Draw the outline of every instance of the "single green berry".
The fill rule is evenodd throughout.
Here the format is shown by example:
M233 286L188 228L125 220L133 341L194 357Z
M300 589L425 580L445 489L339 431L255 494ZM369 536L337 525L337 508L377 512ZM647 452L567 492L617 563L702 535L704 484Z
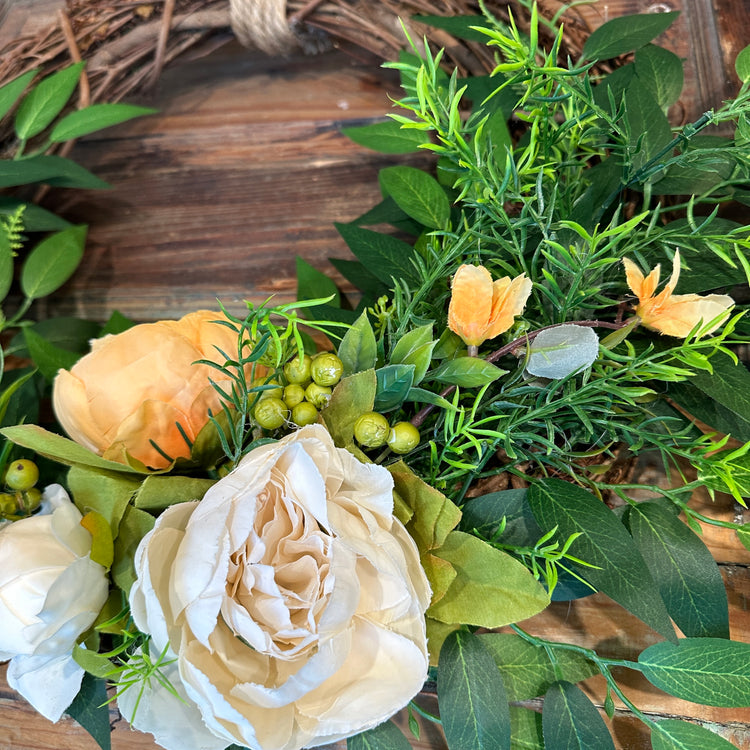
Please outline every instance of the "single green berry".
M387 444L394 453L401 454L406 454L416 448L420 441L420 435L419 431L412 423L403 421L395 424L389 433L387 440Z
M303 401L292 408L291 416L292 422L300 427L307 425L316 423L318 419L318 411L313 404L308 401Z
M260 427L270 430L276 429L282 426L286 421L289 415L289 411L286 404L281 399L273 397L268 397L259 401L254 410L254 416L255 420Z
M359 416L354 425L354 436L358 443L369 448L374 448L382 446L386 443L390 428L387 419L381 414L374 412L368 412Z
M315 358L312 362L311 369L311 376L314 382L322 386L333 386L339 382L343 373L343 364L340 358L334 354L330 353L322 353Z
M5 483L8 488L15 490L27 490L33 487L39 479L39 471L36 465L33 461L26 459L20 459L10 463L7 468L5 476Z
M41 505L42 499L42 493L37 487L33 487L25 491L21 492L21 501L20 505L25 509L25 512L29 514L36 510Z
M311 366L312 360L310 356L306 355L301 359L296 357L284 365L284 374L289 384L304 384L309 382L311 378Z
M325 407L330 399L332 392L331 387L325 387L314 382L305 389L305 397L307 401L313 404L316 408L320 409Z
M300 384L293 383L284 387L283 399L287 406L292 409L303 401L305 397L305 390Z
M18 514L18 506L14 495L7 493L0 493L0 517L5 516L10 516Z
M268 398L275 398L281 400L283 397L283 387L275 380L268 380L265 378L257 378L252 381L250 388L250 394L251 398L258 398L260 401Z

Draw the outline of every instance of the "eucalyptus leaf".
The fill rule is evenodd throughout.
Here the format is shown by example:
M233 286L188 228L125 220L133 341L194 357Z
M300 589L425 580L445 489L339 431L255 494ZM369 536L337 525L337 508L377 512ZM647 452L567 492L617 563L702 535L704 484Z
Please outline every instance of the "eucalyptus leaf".
M397 408L404 402L414 382L415 370L415 364L394 364L378 368L375 372L377 379L377 389L375 397L374 408L377 412L387 412Z
M16 160L0 160L0 188L12 187L43 182L56 187L66 187L88 189L96 189L109 188L109 184L69 159L60 156L43 154Z
M348 738L347 741L347 750L411 750L410 744L399 728L391 721L387 721L374 728Z
M109 710L109 699L107 693L106 684L103 679L84 673L80 690L71 705L67 708L66 713L78 722L91 736L102 750L111 750L111 734Z
M11 109L31 81L38 72L39 69L33 69L22 74L0 87L0 118L4 117Z
M571 683L561 680L550 687L545 696L542 715L545 750L552 750L615 750L613 740L605 724L598 711L581 689Z
M74 139L141 116L156 113L156 109L121 103L102 103L90 105L72 112L60 119L55 125L50 135L50 141L54 143Z
M403 154L417 151L422 144L429 142L429 137L424 131L412 128L405 128L394 120L390 119L384 122L370 124L362 126L342 128L342 133L356 143L381 153L392 154Z
M338 347L337 353L343 364L343 375L347 376L374 368L377 361L377 345L375 337L367 312L363 312L347 330Z
M379 179L381 187L406 214L430 229L445 229L450 218L450 204L445 192L438 182L423 170L414 167L402 166L386 167L379 172Z
M611 19L592 32L587 39L582 50L584 59L591 60L603 60L613 58L643 47L666 30L676 19L680 12L633 14Z
M34 247L24 263L21 274L21 287L24 295L30 299L37 299L48 295L55 291L70 278L82 259L87 230L86 225L78 225L58 232L46 238Z
M446 361L429 374L429 379L433 379L439 382L456 385L465 388L481 387L496 380L507 372L484 360L476 357L461 357L456 359Z
M530 346L530 354L526 364L526 369L531 375L552 379L562 379L591 366L598 357L599 347L599 338L592 328L573 324L565 324L541 331L534 339Z
M689 722L676 719L661 719L651 729L651 741L653 750L736 750L736 746L712 731L702 726Z

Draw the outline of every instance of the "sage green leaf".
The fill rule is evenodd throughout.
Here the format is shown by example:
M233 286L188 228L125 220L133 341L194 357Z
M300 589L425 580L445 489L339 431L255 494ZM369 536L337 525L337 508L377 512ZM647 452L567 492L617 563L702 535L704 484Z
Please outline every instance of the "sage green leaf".
M55 155L40 155L16 160L0 160L0 188L12 187L43 182L58 187L69 187L87 189L99 189L111 187L108 184L71 160Z
M585 43L582 51L584 60L603 60L612 58L643 47L666 30L676 19L680 12L633 14L611 19L600 26L591 33Z
M343 373L345 377L353 374L374 368L377 360L377 345L374 333L366 311L365 310L346 332L338 347L337 353L343 364Z
M660 642L644 650L637 660L643 674L654 686L675 697L701 704L722 707L750 707L750 644L713 638L685 638L676 642Z
M78 722L91 736L102 750L111 750L111 734L109 710L109 699L104 680L85 673L83 677L80 690L71 705L66 709L66 713Z
M0 118L4 117L10 110L31 81L37 73L39 69L33 69L15 78L1 87L0 88Z
M510 706L511 736L511 750L544 750L543 730L541 713L532 709L516 706Z
M422 144L429 142L429 137L423 130L402 127L397 121L390 119L384 122L355 127L342 128L342 133L356 143L381 153L394 154L401 154L410 153L418 150Z
M52 381L60 369L70 369L80 357L80 354L57 346L46 339L31 328L27 328L22 332L31 358L38 369L48 382Z
M629 140L632 153L632 167L637 170L649 165L656 156L672 139L671 127L665 115L654 96L646 87L639 85L630 85L625 93L625 116L629 129Z
M574 534L579 534L570 547L570 554L595 567L585 567L571 563L572 567L595 587L612 598L666 638L676 639L666 608L653 579L636 545L619 519L596 497L584 489L559 479L543 478L531 485L528 495L528 502L537 521L544 531L557 528L555 539L562 545Z
M30 91L21 102L16 113L14 123L16 135L24 141L38 134L48 126L62 110L76 88L85 63L79 62L61 70L45 78Z
M388 412L400 406L404 401L414 382L415 366L411 364L394 364L378 368L375 372L377 379L377 388L373 410L381 412Z
M373 410L377 381L374 370L370 369L345 377L337 384L327 405L321 412L321 417L337 447L350 449L353 444L354 424L362 414Z
M70 278L82 259L87 230L86 225L78 225L58 232L46 238L34 247L26 259L21 272L21 287L25 296L30 299L37 299L48 295L55 291Z
M739 78L743 82L750 80L750 45L748 45L739 52L735 60L735 69Z
M679 57L671 51L657 45L649 44L637 50L635 57L635 71L639 81L650 91L662 109L666 109L678 100L682 90L684 79L683 64Z
M580 688L566 681L559 681L552 685L545 695L542 717L544 742L545 750L614 750L614 743L604 721L596 708Z
M411 750L410 744L399 728L391 721L388 721L370 730L361 733L347 739L347 750Z
M155 518L145 511L128 506L120 523L118 536L115 542L115 555L111 573L115 584L128 596L130 589L137 578L134 565L134 556L138 546L143 537L154 527Z
M651 728L651 741L653 750L736 750L736 746L724 738L704 727L693 723L676 719L665 719L657 721L656 726Z
M77 138L132 119L157 112L156 109L120 103L103 103L101 104L94 104L72 112L59 120L55 125L50 135L50 142L60 142Z
M433 351L437 343L432 337L432 324L426 324L406 333L396 344L391 353L390 362L394 364L411 364L415 365L414 385L418 384L424 377L430 365Z
M632 536L655 580L670 616L687 637L701 637L729 638L729 619L727 595L723 580L713 556L701 539L668 509L657 503L643 502L629 508L625 521Z
M438 182L422 169L403 165L384 168L379 173L379 180L381 187L397 204L406 214L430 229L445 229L450 219L450 203L444 190Z
M438 701L443 730L450 750L510 750L511 729L509 708L502 680L491 656L486 650L478 637L466 631L456 631L448 635L440 651L437 685Z
M554 656L554 663L545 647L535 645L512 633L486 633L478 636L492 656L500 672L506 689L508 700L513 701L527 700L544 694L554 682L560 679L575 683L599 673L597 667L578 653L563 649L551 649Z
M69 227L71 223L59 216L34 204L9 196L1 196L0 201L0 215L9 215L15 212L19 206L24 205L23 219L24 229L29 232L40 232L55 231Z
M480 387L495 381L508 371L499 368L493 364L477 357L460 357L445 362L429 374L429 379L433 379L443 383L453 384L466 388Z
M592 328L574 324L563 324L543 331L536 336L529 348L530 353L526 365L526 369L531 375L551 379L562 379L591 366L598 357L599 349L599 338Z
M71 466L84 466L129 474L141 474L128 466L102 458L80 445L62 436L48 431L37 425L26 424L2 428L0 433L16 444L29 449L52 460Z
M458 573L443 598L428 609L428 616L446 623L460 623L482 627L495 628L526 619L543 610L549 603L549 597L543 586L534 578L525 566L507 554L471 535L458 531L452 531L440 548L433 552L436 556L450 563Z
M143 481L135 495L133 503L136 508L155 512L161 511L174 504L185 502L201 500L207 491L215 484L217 480L177 475L153 475L148 477Z
M419 285L420 278L416 268L409 260L417 253L412 246L394 237L348 224L337 223L335 226L354 255L361 261L365 268L391 289L394 279L402 280L411 285Z

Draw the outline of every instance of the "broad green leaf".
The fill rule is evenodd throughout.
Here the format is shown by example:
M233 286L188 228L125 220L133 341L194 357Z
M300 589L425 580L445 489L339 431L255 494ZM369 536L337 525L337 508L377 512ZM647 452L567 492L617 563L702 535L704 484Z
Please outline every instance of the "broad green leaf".
M444 544L433 553L450 563L457 572L457 576L443 598L428 609L428 616L446 623L460 623L482 627L495 628L526 619L543 610L549 604L549 597L543 587L531 574L526 567L509 555L473 536L459 531L452 531L447 537Z
M67 228L72 224L59 216L34 204L9 196L1 196L0 201L0 215L9 215L15 212L19 206L24 205L23 222L25 230L29 232L40 232L55 231Z
M507 372L488 362L477 357L460 357L453 360L446 361L433 371L429 373L429 379L444 383L453 384L465 388L480 387L494 381Z
M506 121L512 116L521 95L517 88L509 86L500 87L507 80L500 72L492 75L471 76L459 79L457 83L458 88L465 88L464 97L472 102L474 112L490 113L499 110L503 112Z
M733 154L728 151L696 152L689 150L681 156L679 161L667 168L659 179L654 182L653 188L655 192L661 195L695 195L712 190L723 181L731 177L737 166L737 161Z
M502 679L491 657L477 636L465 631L455 631L447 637L440 651L437 686L438 700L442 725L449 747L453 750L510 750L510 714Z
M740 51L735 60L735 69L740 80L744 82L750 81L750 44Z
M393 154L403 154L417 151L422 144L429 142L429 137L424 131L411 128L402 128L400 124L390 119L385 122L377 123L356 127L350 127L342 128L342 133L356 143L360 145L382 153Z
M622 165L615 156L610 156L584 172L584 179L588 184L583 192L576 201L571 215L571 219L583 225L587 230L592 231L599 222L602 216L609 206L609 201L615 196L624 185L624 171Z
M386 721L385 723L347 739L347 750L411 750L410 744L399 728L391 721Z
M0 188L12 187L43 182L56 187L67 187L87 189L99 189L111 187L108 184L71 160L55 155L40 155L16 160L0 160Z
M48 382L52 381L60 369L70 369L80 357L79 354L57 346L50 342L31 328L26 328L23 332L24 337L29 354L35 365Z
M414 382L415 366L411 364L394 364L378 368L375 372L377 379L377 388L374 405L374 410L380 412L388 412L400 406L406 398Z
M50 136L51 142L60 142L80 137L129 120L138 117L155 113L155 109L120 103L104 103L102 104L94 104L66 115L55 124Z
M654 686L675 697L705 705L724 707L750 707L750 644L713 638L685 638L676 642L660 642L644 650L638 658L638 663L644 675Z
M21 287L25 296L31 299L37 299L48 295L55 291L70 278L82 259L87 230L86 225L78 225L58 232L46 238L34 247L24 263L21 274Z
M599 349L599 339L593 328L572 324L563 324L543 331L535 337L529 348L530 353L526 365L526 369L531 375L551 379L562 379L591 366L598 357Z
M584 489L559 479L545 478L534 482L529 489L528 500L536 520L545 531L557 528L555 539L562 545L573 534L579 534L570 547L570 554L595 567L581 566L571 563L572 567L599 590L608 595L666 638L675 639L675 634L666 609L653 579L638 549L620 520L596 497Z
M510 706L511 736L511 750L544 750L542 716L540 712L528 708L516 706Z
M702 726L689 722L676 719L665 719L657 721L656 726L651 728L651 741L653 750L736 750L736 746L717 734Z
M565 681L559 681L552 685L545 695L542 717L545 750L614 750L614 744L611 736L597 709L579 687Z
M430 229L445 229L450 219L450 203L444 190L437 181L423 170L408 166L392 166L379 171L379 180L381 187L397 204L406 214Z
M627 513L626 522L637 545L658 586L662 598L671 617L687 637L706 637L729 638L729 616L726 590L718 567L711 553L700 538L667 508L652 502L644 502L630 507Z
M134 497L133 504L137 508L154 512L161 511L174 504L185 502L201 500L207 491L215 484L217 480L186 476L172 475L153 475L145 478Z
M639 81L650 91L660 106L665 110L679 99L683 87L684 75L682 62L678 56L669 50L655 45L649 44L636 51L635 57L635 71Z
M374 368L377 360L377 345L374 333L368 317L367 312L363 312L351 327L347 330L338 347L337 353L343 364L343 373L345 377L353 374Z
M136 579L134 564L134 556L138 546L143 537L154 527L155 518L145 511L129 506L126 509L119 527L119 531L115 544L115 557L111 572L114 582L127 595Z
M633 14L614 18L593 31L585 42L582 52L585 60L600 60L609 59L643 47L666 30L676 19L680 12Z
M10 110L31 81L37 73L39 69L33 69L17 77L4 85L0 89L0 118L4 117Z
M345 377L337 384L327 405L321 412L321 416L337 447L350 449L353 444L353 432L354 424L362 414L373 410L373 406L377 384L375 372L370 369Z
M575 683L599 673L595 665L578 653L562 649L551 649L555 659L553 663L547 650L541 646L536 646L517 635L510 633L488 633L478 636L492 656L502 676L509 701L523 701L543 695L553 683L560 679Z
M109 699L104 680L85 673L82 682L80 690L71 705L67 708L66 713L78 722L91 736L102 750L111 750L111 734L109 710Z
M347 224L337 223L335 226L352 252L362 263L364 267L390 288L393 286L393 279L402 280L411 285L417 285L421 281L416 269L409 259L415 256L415 249L409 244L391 236Z
M28 93L21 102L16 113L14 122L16 134L20 139L25 140L37 135L49 125L62 110L74 91L77 85L84 66L84 62L79 62L61 70L45 78Z
M365 268L361 262L350 260L334 258L328 259L334 267L365 296L374 300L386 294L388 290L386 286L375 276Z
M630 138L630 146L632 153L632 167L637 170L647 165L673 139L670 124L657 101L649 90L641 85L630 85L625 93L625 117L628 123Z
M379 224L389 224L408 234L419 236L424 230L424 226L407 215L390 196L386 196L382 201L350 223L357 226L367 226Z

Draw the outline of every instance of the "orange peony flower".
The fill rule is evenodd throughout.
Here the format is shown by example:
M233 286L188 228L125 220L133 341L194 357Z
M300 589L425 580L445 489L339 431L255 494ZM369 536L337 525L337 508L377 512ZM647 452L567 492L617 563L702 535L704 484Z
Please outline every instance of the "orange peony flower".
M627 258L623 258L628 286L639 299L636 311L644 326L670 336L685 338L696 325L701 322L707 323L734 306L734 300L730 296L713 294L704 296L693 294L673 295L680 273L680 261L679 250L674 253L672 275L664 288L659 294L655 295L660 276L660 263L645 277L633 261ZM720 325L721 320L709 330L703 333L710 333Z
M457 271L452 280L452 291L448 314L448 327L460 336L469 347L477 347L487 339L491 339L508 330L513 324L514 318L522 312L532 289L532 283L523 273L513 279L506 277L493 281L490 272L483 266L463 264Z
M138 325L120 334L106 336L92 342L92 351L76 363L70 371L60 370L54 382L53 404L57 419L72 439L106 458L124 463L128 460L125 452L152 469L166 468L170 463L151 444L152 439L171 458L190 457L190 448L178 427L178 423L191 443L208 421L208 410L217 415L222 408L217 392L209 382L209 377L228 390L229 380L213 367L193 363L200 359L207 359L223 365L224 360L214 347L219 346L229 357L237 354L237 336L228 327L211 322L220 318L220 313L199 310L176 321L167 321Z

